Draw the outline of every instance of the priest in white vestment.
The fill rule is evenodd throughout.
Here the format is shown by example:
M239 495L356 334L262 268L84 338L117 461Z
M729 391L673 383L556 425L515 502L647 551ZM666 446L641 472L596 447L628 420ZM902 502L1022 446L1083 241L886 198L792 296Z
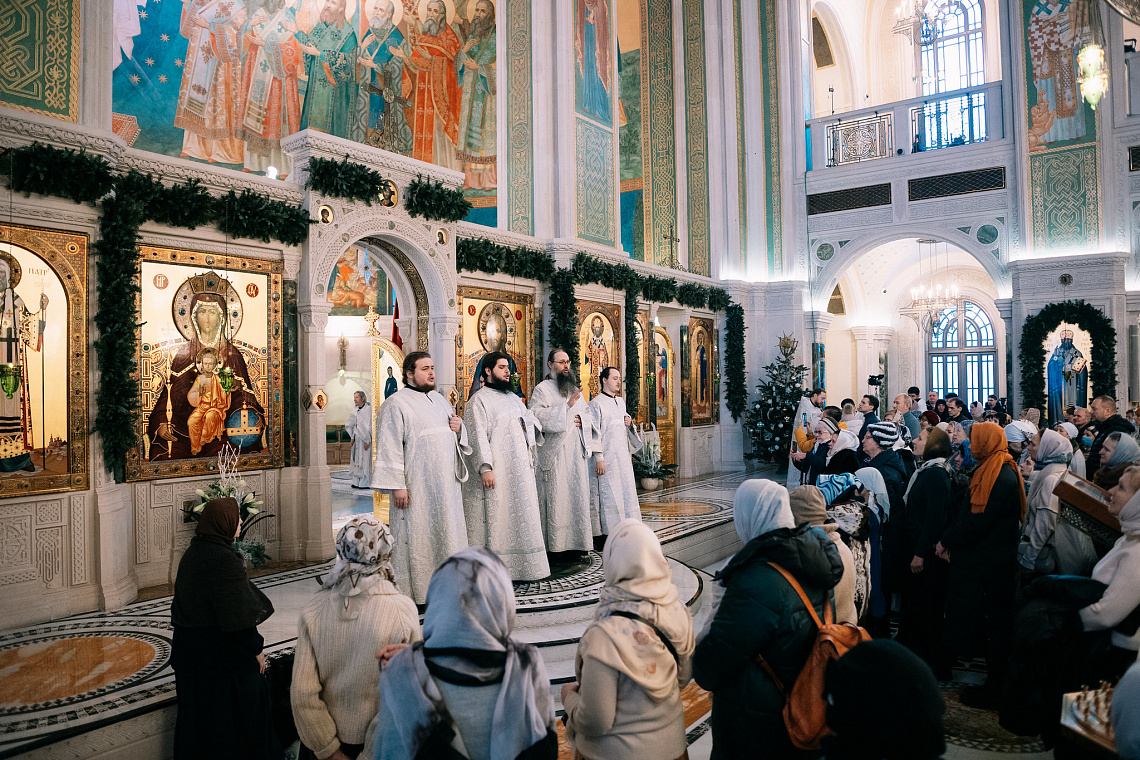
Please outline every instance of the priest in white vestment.
M537 451L537 486L547 551L552 553L569 551L586 552L592 547L589 460L598 446L590 409L576 383L568 353L560 348L550 351L547 364L549 372L547 378L533 389L528 406L543 428L544 443Z
M628 433L632 420L627 412L624 398L617 395L621 390L622 376L617 367L605 367L600 374L600 393L591 400L589 404L599 436L600 449L595 456L590 481L591 511L595 535L608 536L611 530L625 518L641 519Z
M550 571L543 537L534 463L536 445L542 441L541 425L511 390L509 359L505 353L493 352L483 359L483 386L468 400L464 413L464 423L470 434L471 450L469 465L472 475L462 488L469 544L485 546L501 558L515 581L537 580L550 576Z
M816 388L801 398L792 422L793 430L804 428L806 418L806 428L810 435L821 416L821 411L826 402L826 392L822 389ZM806 482L807 473L799 470L792 462L790 450L788 460L787 488L790 490L797 487ZM793 451L798 450L793 433L791 441Z
M371 487L373 462L372 441L372 408L363 392L357 390L354 394L355 409L349 414L345 424L345 430L352 442L350 457L350 479L352 488L366 489Z
M471 452L462 422L446 399L435 390L434 363L426 351L408 353L403 366L404 387L388 398L381 407L377 426L372 488L390 493L389 523L395 543L391 562L399 590L421 604L425 603L429 581L436 567L452 554L469 546L464 518L461 484L469 478L464 455Z

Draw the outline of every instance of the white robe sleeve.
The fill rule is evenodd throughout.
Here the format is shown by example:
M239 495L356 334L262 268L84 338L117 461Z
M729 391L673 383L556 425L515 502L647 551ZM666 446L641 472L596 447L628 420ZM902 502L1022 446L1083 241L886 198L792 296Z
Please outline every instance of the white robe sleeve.
M494 469L494 459L491 442L491 433L492 421L487 409L474 395L465 408L464 423L468 432L471 451L470 460L472 467L476 472L481 474Z
M405 427L407 423L403 408L397 403L392 403L390 399L381 408L377 428L377 441L372 478L372 488L378 490L403 490L408 488L405 471L404 452Z

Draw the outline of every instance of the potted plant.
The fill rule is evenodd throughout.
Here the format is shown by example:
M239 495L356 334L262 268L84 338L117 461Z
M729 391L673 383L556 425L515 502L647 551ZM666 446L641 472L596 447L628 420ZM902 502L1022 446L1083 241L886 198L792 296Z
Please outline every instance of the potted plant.
M215 498L232 497L238 501L240 516L240 526L238 536L234 539L233 547L242 557L247 565L257 568L267 563L271 558L266 552L266 546L259 537L249 535L250 528L262 520L275 517L274 514L261 512L263 503L252 490L247 490L246 480L236 477L238 451L227 445L218 456L218 469L221 476L196 491L202 502L192 505L188 504L183 509L184 514L193 521L197 521L207 502Z
M673 476L677 465L671 464L664 464L661 459L661 449L659 437L655 435L647 435L644 447L640 453L632 459L635 476L640 479L641 486L644 490L653 491L659 488L663 479Z

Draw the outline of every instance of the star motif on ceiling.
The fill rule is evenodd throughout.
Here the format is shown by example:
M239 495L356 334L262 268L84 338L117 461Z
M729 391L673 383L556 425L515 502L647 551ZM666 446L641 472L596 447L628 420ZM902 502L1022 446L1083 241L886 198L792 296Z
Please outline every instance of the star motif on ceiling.
M161 83L165 83L168 81L168 77L164 74L160 74L157 80Z
M178 58L174 59L174 65L177 67L182 67L183 65L183 61L181 58Z
M129 78L132 84L138 84L140 80L140 78L138 75L132 74Z
M148 15L146 11L139 11L139 15L140 19L144 19L148 18Z
M160 40L164 42L168 42L171 40L170 39L169 35L164 33L160 35Z
M146 58L144 62L147 66L149 66L153 67L155 63L154 59L152 58Z

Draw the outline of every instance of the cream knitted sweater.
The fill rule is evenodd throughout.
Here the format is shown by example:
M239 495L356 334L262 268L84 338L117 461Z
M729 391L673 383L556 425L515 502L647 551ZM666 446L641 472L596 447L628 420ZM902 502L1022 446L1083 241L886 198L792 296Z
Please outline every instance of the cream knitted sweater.
M292 711L301 741L323 760L338 749L341 743L364 744L370 724L380 712L378 688L380 672L376 654L384 645L419 641L421 635L416 606L410 598L399 594L394 585L385 580L349 599L348 609L344 604L346 598L333 591L322 590L306 605L300 616L291 691Z

